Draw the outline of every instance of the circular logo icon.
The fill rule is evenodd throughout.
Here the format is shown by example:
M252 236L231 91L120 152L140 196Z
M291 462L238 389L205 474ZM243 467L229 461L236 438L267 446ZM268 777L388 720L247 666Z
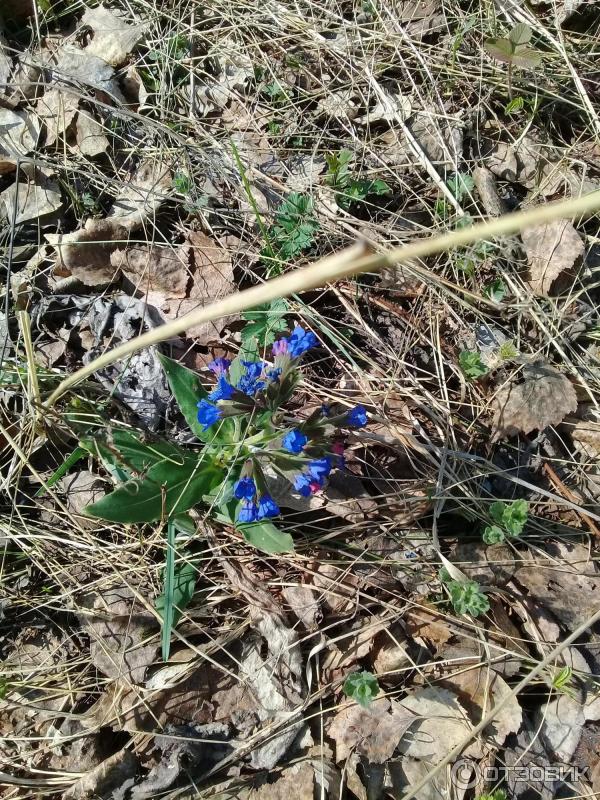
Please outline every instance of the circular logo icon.
M480 776L480 771L478 765L469 759L463 758L457 760L453 765L451 769L451 782L454 787L461 790L466 790L472 788L478 783Z

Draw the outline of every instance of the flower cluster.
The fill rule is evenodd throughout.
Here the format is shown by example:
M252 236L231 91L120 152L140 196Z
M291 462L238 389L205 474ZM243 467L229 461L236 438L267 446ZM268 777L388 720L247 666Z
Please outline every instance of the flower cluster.
M242 443L238 450L238 461L244 461L233 487L233 495L239 502L237 517L238 523L251 523L279 515L280 509L269 491L267 479L274 474L285 478L301 496L308 497L324 487L331 472L344 466L344 446L339 433L339 428L359 428L367 425L367 412L361 404L343 413L333 414L330 408L324 406L304 421L291 425L281 408L289 398L297 382L299 359L318 343L315 334L297 325L290 335L274 342L272 346L272 362L240 360L236 370L237 379L232 379L231 361L221 357L208 365L216 377L216 386L198 405L198 420L205 431L226 416L244 416L247 421ZM261 420L254 428L254 419Z

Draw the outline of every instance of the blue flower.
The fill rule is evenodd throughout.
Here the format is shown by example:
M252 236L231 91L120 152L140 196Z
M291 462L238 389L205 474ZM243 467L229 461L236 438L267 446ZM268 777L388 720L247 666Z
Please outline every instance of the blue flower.
M367 425L368 419L366 409L362 405L358 405L348 412L346 418L347 424L353 427L360 428Z
M266 494L259 498L257 519L260 519L278 516L280 512L280 509L270 495Z
M254 396L258 392L264 389L266 385L265 381L257 380L262 372L264 365L262 362L241 361L243 365L246 369L245 374L239 379L237 386L241 391L250 396Z
M317 344L317 339L313 332L306 331L300 326L296 326L289 338L287 348L289 355L293 358L298 358L308 350Z
M312 480L322 484L331 471L332 467L332 460L327 457L323 457L312 461L307 465L308 474Z
M279 381L282 371L283 370L279 367L268 370L266 373L267 376L270 381L275 382Z
M283 448L292 453L296 454L300 453L308 441L308 437L303 433L297 429L293 429L284 435L282 439L282 444Z
M203 399L197 403L198 410L197 419L202 426L204 431L205 431L221 418L222 411L211 403L204 399Z
M230 368L231 362L228 358L218 357L208 364L208 368L214 373L218 376L224 375L224 373Z
M258 515L258 508L255 502L248 501L244 501L240 510L239 510L237 522L242 523L251 523L257 521Z
M215 388L208 396L211 401L226 400L231 399L235 391L234 387L228 382L224 375L220 375L218 378L217 384Z
M256 493L256 487L253 478L249 477L242 477L234 485L234 496L238 499L242 499L250 501L253 499Z
M310 477L310 476L303 472L295 476L294 481L294 487L301 495L305 497L309 497L312 493L311 485L313 482Z

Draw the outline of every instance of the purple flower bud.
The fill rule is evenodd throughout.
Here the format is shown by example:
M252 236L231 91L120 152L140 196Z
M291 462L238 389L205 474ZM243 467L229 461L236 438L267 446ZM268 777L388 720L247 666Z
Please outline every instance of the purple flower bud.
M205 399L203 399L197 403L198 410L197 419L202 426L204 431L205 431L220 419L222 413L220 409Z
M256 493L256 486L252 477L241 477L234 485L234 495L237 499L252 500Z
M217 376L224 375L227 371L232 363L228 358L218 357L208 364L208 368Z
M284 435L282 439L282 444L283 448L292 453L297 454L301 452L308 441L308 437L303 433L297 429L293 429Z
M272 352L273 356L282 356L287 354L288 350L288 338L282 338L282 339L275 341L272 346Z

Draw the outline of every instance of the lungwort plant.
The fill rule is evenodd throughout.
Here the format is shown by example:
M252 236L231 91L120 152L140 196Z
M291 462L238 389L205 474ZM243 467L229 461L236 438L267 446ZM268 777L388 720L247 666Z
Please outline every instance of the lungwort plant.
M290 490L307 497L323 488L332 470L343 466L343 428L360 428L368 422L363 406L338 413L324 406L305 420L295 419L284 410L301 378L300 361L304 354L318 343L314 334L297 325L291 334L272 343L270 360L259 359L257 349L247 347L233 362L219 357L209 365L216 383L209 393L201 386L197 374L165 356L160 358L172 391L191 430L202 445L190 450L166 441L147 442L129 430L115 430L105 439L84 439L81 444L102 461L117 483L116 489L86 509L88 515L120 523L160 523L183 527L189 524L188 510L200 505L218 521L235 526L250 544L271 553L292 551L292 537L278 529L272 520L281 514L269 484L285 480Z

